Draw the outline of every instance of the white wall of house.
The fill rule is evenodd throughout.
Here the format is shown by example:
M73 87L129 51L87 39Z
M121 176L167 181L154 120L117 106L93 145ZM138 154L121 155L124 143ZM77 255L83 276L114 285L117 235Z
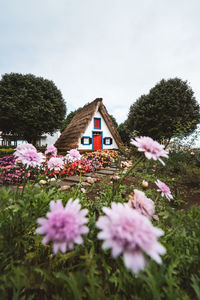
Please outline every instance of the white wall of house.
M97 112L96 112L92 120L89 124L86 130L83 135L83 137L88 137L92 138L93 134L93 130L95 132L102 132L102 139L106 137L108 138L112 138L112 143L111 145L107 145L103 144L103 149L118 149L118 147L110 131L105 122L103 117L99 111ZM81 150L91 150L93 149L92 144L88 145L85 145L81 144L81 139L79 140L78 149ZM101 129L95 129L94 126L94 118L101 118Z

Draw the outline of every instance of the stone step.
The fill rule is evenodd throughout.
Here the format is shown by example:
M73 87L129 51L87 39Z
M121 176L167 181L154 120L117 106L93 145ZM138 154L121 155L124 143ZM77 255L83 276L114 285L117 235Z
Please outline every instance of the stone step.
M69 186L73 186L77 183L76 182L72 182L68 181L70 182L62 181L57 184L61 187L66 185Z
M115 172L121 170L119 168L115 167L108 167L110 168L107 168L104 170L113 171Z
M90 177L95 178L107 176L104 174L102 174L98 173L98 171L94 173L88 173L83 175L86 177Z
M80 181L80 176L71 176L69 177L64 178L66 179L62 179L67 182L69 182L67 181L79 183ZM84 176L82 176L81 179L81 181L86 181L87 178Z
M112 175L116 172L112 171L111 171L104 169L105 170L101 169L103 170L99 170L95 173L99 174L108 175Z

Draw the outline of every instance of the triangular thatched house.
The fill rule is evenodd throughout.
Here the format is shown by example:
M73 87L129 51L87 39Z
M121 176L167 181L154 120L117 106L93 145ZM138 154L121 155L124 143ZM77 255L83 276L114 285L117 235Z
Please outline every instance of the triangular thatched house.
M118 149L122 146L122 142L120 137L105 107L102 102L102 98L98 98L77 112L70 123L62 133L54 145L61 151L66 151L75 148L79 150L88 150L111 149Z

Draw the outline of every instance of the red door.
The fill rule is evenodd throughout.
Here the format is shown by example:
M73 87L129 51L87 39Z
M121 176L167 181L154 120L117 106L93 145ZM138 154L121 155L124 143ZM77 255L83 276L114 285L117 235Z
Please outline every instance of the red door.
M102 149L102 133L96 132L94 132L93 135L93 150L98 150Z

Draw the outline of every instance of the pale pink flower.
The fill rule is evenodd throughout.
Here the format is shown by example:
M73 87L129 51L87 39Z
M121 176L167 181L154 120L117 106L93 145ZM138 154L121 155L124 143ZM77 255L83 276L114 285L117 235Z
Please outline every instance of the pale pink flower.
M129 206L136 209L139 213L149 218L153 218L151 217L153 216L155 211L155 207L154 202L150 199L146 197L145 193L136 189L134 189L134 195L133 199L130 199L128 203Z
M42 241L43 244L48 244L51 240L53 243L53 252L56 254L59 250L64 253L67 249L71 250L74 248L74 244L82 244L83 242L81 235L88 233L89 230L87 226L83 225L89 221L85 216L87 215L88 211L87 209L82 209L78 199L74 200L70 199L64 208L61 200L57 200L56 202L52 201L50 203L50 211L46 215L47 218L40 218L36 221L42 226L36 229L36 233L41 234L46 234Z
M81 192L84 193L87 191L83 188L81 188Z
M77 149L73 149L69 151L68 152L68 153L65 158L66 158L67 161L72 162L79 160L81 160L82 157Z
M161 192L161 196L163 197L164 195L170 202L170 199L173 199L173 197L171 193L170 188L163 182L159 180L158 179L155 183L159 189L156 191Z
M28 166L26 167L31 167L35 168L36 167L40 167L45 160L45 158L42 153L36 152L35 150L27 149L29 148L22 150L20 150L20 152L18 152L17 156L19 160L20 160L22 164Z
M97 227L102 230L98 235L98 238L104 240L102 248L105 249L112 248L112 256L115 258L123 252L123 257L126 267L130 269L135 273L137 273L145 267L146 263L145 254L149 255L153 259L158 263L162 262L160 255L163 255L165 253L165 249L156 239L162 235L163 235L163 231L160 229L153 226L149 219L139 213L135 209L130 208L128 204L112 203L111 208L104 207L103 210L106 216L101 216L98 220L96 224Z
M131 139L131 144L136 145L134 146L138 147L138 151L144 152L144 153L148 160L149 159L158 160L164 165L165 165L161 158L159 157L164 157L168 158L168 151L164 150L164 146L153 140L152 138L144 136L140 136L142 137L136 137L134 141L134 139Z
M57 148L53 145L48 145L45 152L46 155L49 154L56 157L57 153Z
M59 157L51 157L48 162L47 165L50 170L60 171L60 170L64 168L64 163L63 158Z
M27 144L22 144L16 147L18 148L14 149L17 151L14 152L14 156L16 156L18 158L24 150L31 150L37 152L37 150L32 144L26 143Z

